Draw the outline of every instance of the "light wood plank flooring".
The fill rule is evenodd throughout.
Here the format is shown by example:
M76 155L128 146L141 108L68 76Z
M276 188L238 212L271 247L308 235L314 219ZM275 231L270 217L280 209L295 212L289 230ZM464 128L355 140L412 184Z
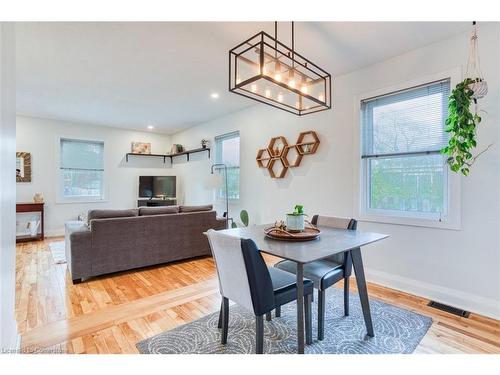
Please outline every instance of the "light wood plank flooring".
M218 310L220 302L214 264L210 258L197 259L96 278L77 285L72 284L65 265L54 264L47 243L63 239L53 238L40 242L25 243L17 245L16 276L16 315L23 348L26 352L77 353L137 353L135 345L138 341L191 321ZM500 322L473 313L467 320L426 306L428 300L373 284L369 284L370 297L432 317L434 322L415 353L500 353ZM266 256L268 263L272 263L276 260Z

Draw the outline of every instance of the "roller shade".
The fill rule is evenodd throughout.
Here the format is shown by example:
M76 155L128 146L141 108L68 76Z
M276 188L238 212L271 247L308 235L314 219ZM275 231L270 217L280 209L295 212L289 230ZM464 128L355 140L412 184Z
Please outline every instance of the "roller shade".
M239 167L240 163L240 141L239 132L237 131L215 137L216 151L216 159L217 163L223 163L230 167Z
M61 169L73 169L95 171L100 171L104 170L104 143L102 142L67 139L61 139Z

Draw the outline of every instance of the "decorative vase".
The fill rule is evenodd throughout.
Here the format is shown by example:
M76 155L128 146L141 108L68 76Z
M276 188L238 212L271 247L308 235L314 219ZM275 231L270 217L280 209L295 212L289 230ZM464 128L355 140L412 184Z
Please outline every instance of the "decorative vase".
M293 232L300 232L304 230L305 229L305 225L304 216L306 215L299 215L287 214L286 221L286 226L288 231Z
M41 193L35 193L35 195L33 197L33 201L36 203L43 203L44 199L43 194Z

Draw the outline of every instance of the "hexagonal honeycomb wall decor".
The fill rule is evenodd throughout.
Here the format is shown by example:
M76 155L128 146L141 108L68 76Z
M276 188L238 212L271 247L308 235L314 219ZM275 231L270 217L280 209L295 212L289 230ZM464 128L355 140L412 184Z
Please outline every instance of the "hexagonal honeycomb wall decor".
M257 163L260 168L267 168L271 159L271 156L269 151L266 147L265 149L259 149L256 157Z
M299 166L303 157L303 156L298 150L296 145L290 145L285 148L282 159L283 159L285 166L292 168L297 167Z
M299 152L303 155L308 155L313 154L316 152L320 142L318 137L315 131L307 131L305 132L301 132L297 140L296 146Z
M259 149L257 153L256 161L260 168L267 168L269 173L272 178L282 178L286 175L288 168L293 168L299 166L304 156L313 154L317 151L320 141L315 131L306 131L300 133L296 144L290 146L285 137L279 136L271 138L270 142L267 148Z
M288 168L285 164L282 158L273 158L270 162L268 166L268 170L271 177L274 178L282 178L286 175Z
M273 137L270 142L268 146L268 149L270 153L272 158L282 157L284 150L288 145L288 143L284 136L279 136L277 137Z

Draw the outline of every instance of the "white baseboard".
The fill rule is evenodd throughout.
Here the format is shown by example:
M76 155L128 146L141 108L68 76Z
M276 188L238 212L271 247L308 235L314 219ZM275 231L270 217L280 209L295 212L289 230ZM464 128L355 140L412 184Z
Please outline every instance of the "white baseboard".
M440 286L397 275L387 273L373 269L365 268L366 279L371 282L384 286L419 296L472 312L495 319L500 320L500 302L493 299L485 298L461 291Z

